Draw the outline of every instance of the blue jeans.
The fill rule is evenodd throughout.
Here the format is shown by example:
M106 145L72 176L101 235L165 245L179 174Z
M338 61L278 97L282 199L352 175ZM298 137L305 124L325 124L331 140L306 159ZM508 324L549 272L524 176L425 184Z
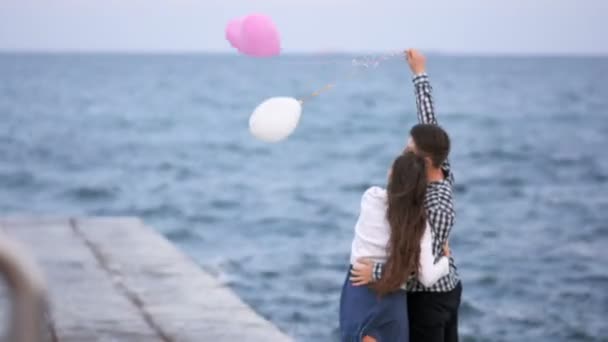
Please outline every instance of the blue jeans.
M350 268L341 292L340 307L340 329L342 342L360 342L364 336L372 336L379 342L409 342L409 331L407 305L407 294L403 289L381 297L370 288L366 286L353 286L349 279Z

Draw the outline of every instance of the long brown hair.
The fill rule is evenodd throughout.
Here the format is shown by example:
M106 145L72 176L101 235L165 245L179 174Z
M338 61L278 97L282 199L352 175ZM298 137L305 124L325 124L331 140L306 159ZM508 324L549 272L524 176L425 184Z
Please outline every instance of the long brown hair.
M420 259L420 243L425 229L426 217L424 206L424 200L426 192L427 182L424 159L411 152L406 152L396 158L392 166L387 188L387 199L388 203L387 214L387 219L390 225L391 234L387 247L387 260L382 278L372 286L381 295L397 290L406 280L409 275L418 271Z

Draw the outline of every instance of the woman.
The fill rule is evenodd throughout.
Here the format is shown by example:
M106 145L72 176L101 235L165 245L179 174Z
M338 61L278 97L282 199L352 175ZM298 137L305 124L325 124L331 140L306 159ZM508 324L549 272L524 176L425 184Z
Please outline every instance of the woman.
M340 329L343 342L407 342L409 338L406 292L400 288L413 273L425 286L429 286L449 272L449 262L447 256L442 256L435 264L431 245L432 241L430 228L425 219L424 201L427 185L424 160L410 151L396 158L389 172L387 190L371 186L362 196L360 215L355 227L355 236L352 244L350 261L352 266L358 259L363 258L386 264L381 280L369 286L354 286L347 275L342 291L340 306ZM450 254L447 245L444 249L445 254Z

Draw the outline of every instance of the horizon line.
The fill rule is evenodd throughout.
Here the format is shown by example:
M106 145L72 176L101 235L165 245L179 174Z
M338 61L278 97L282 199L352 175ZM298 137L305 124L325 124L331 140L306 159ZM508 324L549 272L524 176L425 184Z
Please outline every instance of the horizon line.
M166 55L170 56L179 55L206 55L233 56L237 57L242 55L234 51L224 50L136 50L102 49L96 50L90 49L10 49L0 48L0 54L4 55L13 54L38 55L152 55L161 56ZM525 52L503 51L454 51L434 49L419 49L430 56L465 57L608 57L608 52L580 52L576 53L560 52ZM300 51L295 50L282 52L279 56L326 56L381 55L395 52L395 50L371 50L367 51L359 50L336 50Z

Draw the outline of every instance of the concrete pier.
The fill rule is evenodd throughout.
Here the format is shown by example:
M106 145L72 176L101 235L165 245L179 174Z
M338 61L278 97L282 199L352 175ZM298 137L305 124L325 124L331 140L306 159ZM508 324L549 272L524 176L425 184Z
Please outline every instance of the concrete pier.
M291 341L293 340L256 313L230 290L222 285L162 236L135 218L0 218L0 229L26 247L44 271L49 291L51 310L51 324L59 341L163 341L181 341L186 342L217 341Z

